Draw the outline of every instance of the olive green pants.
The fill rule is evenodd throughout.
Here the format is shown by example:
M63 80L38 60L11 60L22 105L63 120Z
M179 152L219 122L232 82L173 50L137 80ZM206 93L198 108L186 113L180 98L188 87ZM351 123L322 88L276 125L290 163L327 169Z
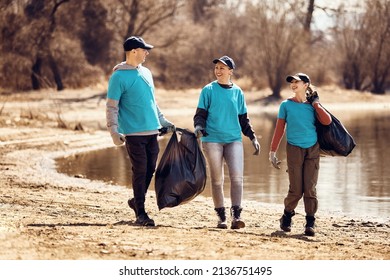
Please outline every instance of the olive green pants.
M289 190L284 202L285 210L289 212L293 211L296 207L299 201L303 196L305 211L307 216L314 216L318 208L318 204L316 188L318 177L320 156L319 158L319 145L317 142L314 146L304 149L287 143L286 153L287 151L287 160L289 180Z

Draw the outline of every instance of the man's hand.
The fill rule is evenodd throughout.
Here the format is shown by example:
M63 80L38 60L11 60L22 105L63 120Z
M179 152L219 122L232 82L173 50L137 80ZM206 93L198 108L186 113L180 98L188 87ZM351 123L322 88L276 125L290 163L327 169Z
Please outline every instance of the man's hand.
M170 125L172 126L163 127L159 129L159 134L157 135L162 136L168 133L172 133L176 131L176 127L174 125Z
M166 128L168 133L172 133L176 131L176 129L175 125L172 124L168 126L163 127Z
M112 132L111 135L113 141L115 145L119 146L123 144L125 141L125 136L123 134L116 132Z
M257 139L257 137L256 137L251 140L252 142L253 147L254 145L255 151L253 154L254 155L259 155L260 153L261 147Z
M205 136L206 136L206 133L203 127L199 126L196 126L194 132L195 136L198 138Z
M276 152L271 151L269 154L269 160L276 169L280 169L280 166L278 166L282 163L281 162L276 156Z
M174 124L168 120L161 114L159 120L162 127L162 128L159 129L159 136L161 136L167 133L172 133L176 131L176 128Z

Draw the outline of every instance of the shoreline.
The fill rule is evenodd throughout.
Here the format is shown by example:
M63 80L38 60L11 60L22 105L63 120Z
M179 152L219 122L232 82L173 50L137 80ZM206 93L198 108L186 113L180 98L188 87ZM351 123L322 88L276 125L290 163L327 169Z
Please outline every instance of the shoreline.
M99 190L101 188L100 184L111 186L125 190L130 193L131 189L127 185L111 184L107 181L101 180L96 180L86 177L80 177L77 175L73 176L64 172L58 171L55 165L56 160L76 155L80 153L93 152L104 149L116 148L108 143L108 146L103 146L96 149L92 148L79 149L75 151L69 151L59 154L57 153L52 156L48 156L45 160L44 166L41 166L42 170L51 169L52 174L64 175L67 177L82 181L90 182L92 186L95 190ZM336 217L340 219L351 218L349 219L366 220L379 223L386 223L390 222L390 217L384 217L365 214L355 214L351 212L346 212L339 210L324 210L320 208L318 211L317 215L328 217ZM243 202L244 206L246 203L266 206L272 208L277 213L282 213L284 206L282 202L278 203L264 202L256 200L243 198ZM212 201L211 195L204 195L202 193L198 195L204 200ZM304 213L303 205L303 201L300 201L297 210L302 213ZM154 186L152 185L148 192L155 196ZM230 197L228 192L226 192L224 197L228 200ZM95 183L98 187L94 187ZM210 187L208 184L206 188ZM287 185L286 187L286 193L287 191ZM110 142L109 138L108 142Z

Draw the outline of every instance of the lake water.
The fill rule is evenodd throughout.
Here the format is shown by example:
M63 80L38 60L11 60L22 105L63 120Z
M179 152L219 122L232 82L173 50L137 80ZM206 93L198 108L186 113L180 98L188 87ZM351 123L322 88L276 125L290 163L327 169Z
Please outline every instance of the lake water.
M319 211L323 211L348 215L374 217L387 220L390 218L390 124L390 110L382 110L374 111L364 110L340 111L334 110L334 115L340 119L358 144L348 157L322 157L320 163L320 171L317 189L319 204ZM267 203L282 204L288 189L288 176L286 172L285 139L283 139L277 154L282 163L282 167L279 171L272 167L268 160L268 153L274 127L276 113L272 112L255 114L251 116L251 122L259 138L262 148L260 156L252 156L253 148L249 139L244 138L245 167L244 178L244 199ZM74 176L78 175L95 180L101 180L131 188L131 166L124 147L115 147L111 148L77 155L57 160L57 167L58 171ZM166 135L160 139L160 154L161 156L171 135ZM191 128L191 116L185 122L174 122L178 127ZM228 196L229 181L227 171L225 171L226 178L225 195ZM202 195L211 196L209 179L206 188ZM303 205L302 199L298 205ZM152 185L150 190L154 191Z

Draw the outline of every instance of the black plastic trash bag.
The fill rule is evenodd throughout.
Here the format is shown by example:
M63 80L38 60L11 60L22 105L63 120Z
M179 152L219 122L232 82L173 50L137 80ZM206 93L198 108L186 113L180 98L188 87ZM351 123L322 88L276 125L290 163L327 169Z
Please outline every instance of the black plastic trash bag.
M352 151L356 145L354 140L347 130L343 125L334 115L327 111L330 115L332 119L331 125L325 125L321 124L317 119L316 124L318 142L320 146L320 154L327 156L348 156Z
M184 129L176 128L176 132L173 133L171 138L168 143L156 170L155 177L155 189L157 198L157 202L159 210L168 207L174 207L187 202L191 200L201 193L205 188L207 176L206 173L206 161L194 133ZM177 133L181 133L180 141L178 141Z

